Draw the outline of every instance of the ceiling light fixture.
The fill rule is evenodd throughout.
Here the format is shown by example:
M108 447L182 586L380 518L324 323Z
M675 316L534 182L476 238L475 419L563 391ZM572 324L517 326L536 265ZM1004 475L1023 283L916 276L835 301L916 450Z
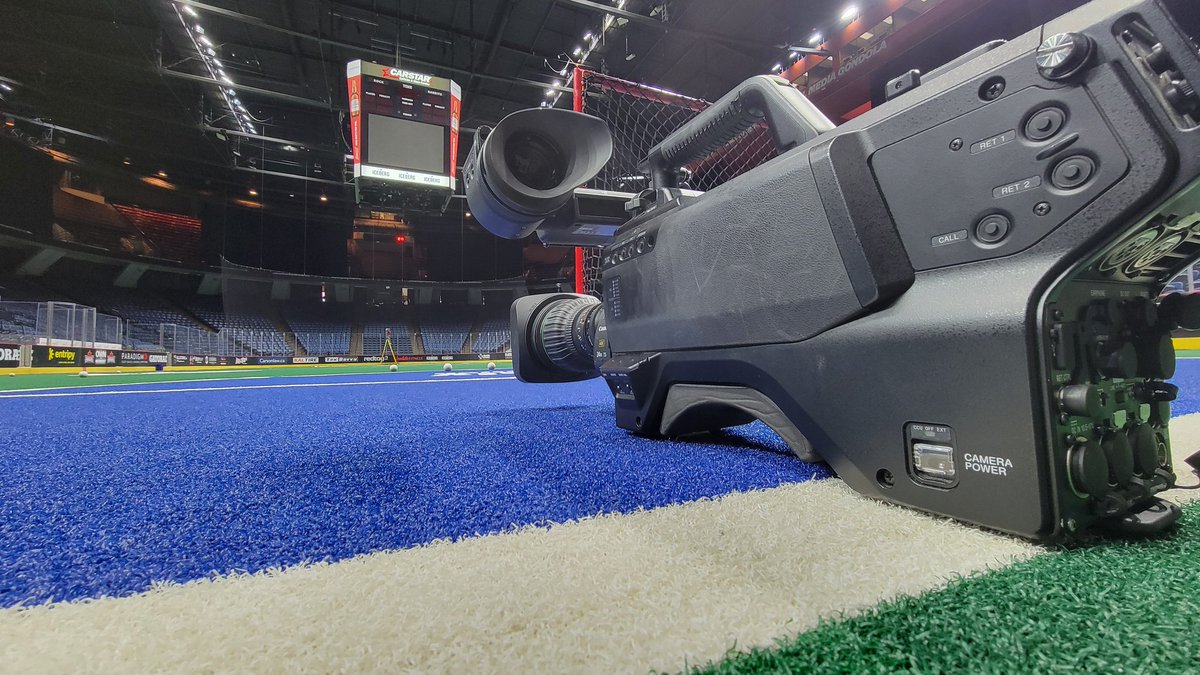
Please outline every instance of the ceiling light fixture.
M856 18L859 13L859 8L855 5L851 4L843 12L840 17L842 21L850 21Z
M812 35L809 40L809 45L817 45L821 43L823 38L821 33L817 32Z

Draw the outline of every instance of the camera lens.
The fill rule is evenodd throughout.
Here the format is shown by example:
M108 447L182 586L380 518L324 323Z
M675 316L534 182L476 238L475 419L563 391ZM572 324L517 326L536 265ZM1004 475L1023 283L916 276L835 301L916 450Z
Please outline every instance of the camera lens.
M594 340L596 323L603 306L596 298L584 296L555 301L547 305L538 319L532 340L534 348L545 364L567 373L587 373L595 370L594 354L595 350Z
M519 131L507 141L504 151L505 161L513 176L526 186L538 190L550 190L559 186L566 172L566 162L560 149L550 139L529 131Z

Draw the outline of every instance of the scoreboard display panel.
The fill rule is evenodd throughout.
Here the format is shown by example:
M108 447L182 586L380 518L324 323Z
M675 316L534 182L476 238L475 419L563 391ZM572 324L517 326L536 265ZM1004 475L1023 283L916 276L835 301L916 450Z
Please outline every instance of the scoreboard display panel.
M392 67L361 61L353 61L347 65L347 83L349 95L354 176L357 183L376 182L427 190L451 192L455 189L459 118L461 111L461 90L454 81L396 67Z

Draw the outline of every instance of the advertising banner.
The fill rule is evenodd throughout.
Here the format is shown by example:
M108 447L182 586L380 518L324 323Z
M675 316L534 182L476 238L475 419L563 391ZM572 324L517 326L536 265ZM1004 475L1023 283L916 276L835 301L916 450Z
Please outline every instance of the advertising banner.
M122 351L120 352L110 352L111 355L115 354L116 360L116 365L129 366L153 366L161 364L167 364L169 361L169 355L165 353L154 353L142 351Z
M83 366L108 366L117 364L117 352L100 349L85 349L83 352Z
M65 349L54 349L55 361L51 362L46 347L35 347L34 365L106 365L149 366L168 363L173 366L216 366L324 364L392 363L392 357L344 355L290 357L278 356L224 356L185 354L171 354L135 351L120 351ZM396 362L437 362L471 360L489 361L509 359L509 355L498 353L485 353L428 355L396 355ZM11 345L14 364L19 355L19 346ZM0 354L4 353L2 349L8 345L0 345Z
M66 348L40 345L33 347L32 356L32 365L37 366L72 366L81 365L83 360L81 348Z
M14 344L6 344L0 344L0 368L14 368L20 366L20 345Z

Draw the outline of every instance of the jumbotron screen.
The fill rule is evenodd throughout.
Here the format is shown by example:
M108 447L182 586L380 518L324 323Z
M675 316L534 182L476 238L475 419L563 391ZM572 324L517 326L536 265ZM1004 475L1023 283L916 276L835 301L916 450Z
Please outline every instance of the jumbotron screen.
M451 191L455 188L458 123L461 107L460 87L453 81L400 68L389 67L362 61L348 63L347 71L355 179L361 178Z

